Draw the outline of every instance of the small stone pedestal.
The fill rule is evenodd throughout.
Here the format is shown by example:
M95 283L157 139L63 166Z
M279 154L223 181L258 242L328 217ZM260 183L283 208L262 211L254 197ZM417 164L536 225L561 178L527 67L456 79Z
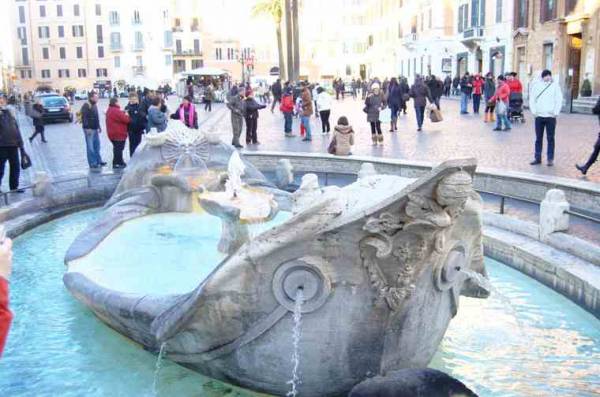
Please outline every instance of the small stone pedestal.
M566 212L569 210L570 206L566 199L563 191L559 189L551 189L547 191L544 200L540 203L539 226L539 236L541 241L546 241L549 235L555 232L568 230L569 224L569 214Z

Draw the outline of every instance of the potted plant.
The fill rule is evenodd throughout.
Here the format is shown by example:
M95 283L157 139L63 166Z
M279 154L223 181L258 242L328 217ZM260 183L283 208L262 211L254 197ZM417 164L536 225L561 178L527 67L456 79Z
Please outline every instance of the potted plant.
M592 94L592 89L590 80L587 78L585 78L582 84L580 91L580 96L583 97L590 97Z

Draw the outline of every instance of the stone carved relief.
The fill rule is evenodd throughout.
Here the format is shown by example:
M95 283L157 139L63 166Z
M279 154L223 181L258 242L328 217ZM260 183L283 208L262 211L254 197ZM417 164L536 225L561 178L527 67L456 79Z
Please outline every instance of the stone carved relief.
M471 175L464 171L457 171L442 178L433 189L433 198L419 192L407 194L409 199L405 207L400 209L397 213L385 212L367 219L362 229L369 233L360 243L362 260L372 286L377 292L376 303L385 302L391 310L398 310L406 298L410 296L415 287L414 278L421 262L425 257L429 246L431 251L430 263L437 263L440 256L444 251L446 243L446 231L463 212L466 202L473 192ZM425 235L433 236L430 242L424 240ZM394 268L389 269L390 262Z

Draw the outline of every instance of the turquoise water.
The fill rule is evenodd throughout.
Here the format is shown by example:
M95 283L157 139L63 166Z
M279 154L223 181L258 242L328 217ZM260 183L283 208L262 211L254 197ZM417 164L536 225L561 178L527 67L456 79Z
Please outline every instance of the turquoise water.
M155 395L152 389L156 357L103 324L67 292L62 283L64 253L73 240L100 211L93 210L74 214L41 226L15 240L14 270L11 285L11 304L15 317L4 355L0 362L0 396L124 396L131 397ZM462 298L459 313L453 321L432 365L446 371L463 380L483 397L509 396L594 396L593 390L600 390L600 322L569 301L538 283L503 265L487 259L488 270L493 284L507 298L482 300ZM168 361L164 360L157 384L157 396L254 396L258 395L202 376Z
M217 217L204 213L198 214L167 213L146 216L126 222L111 233L87 256L77 260L68 267L70 271L79 272L103 287L126 293L143 294L178 294L190 292L202 282L219 264L227 256L217 250L220 236L221 220ZM290 217L290 212L279 212L271 221L250 226L253 234L258 234L283 222Z

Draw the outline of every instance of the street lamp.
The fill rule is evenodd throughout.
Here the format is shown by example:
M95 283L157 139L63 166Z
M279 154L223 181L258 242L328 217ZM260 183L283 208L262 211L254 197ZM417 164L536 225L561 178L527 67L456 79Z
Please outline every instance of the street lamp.
M254 51L241 51L241 53L239 49L236 49L236 60L241 64L242 72L242 82L246 83L246 73L248 76L248 81L252 70L253 70L254 66Z

